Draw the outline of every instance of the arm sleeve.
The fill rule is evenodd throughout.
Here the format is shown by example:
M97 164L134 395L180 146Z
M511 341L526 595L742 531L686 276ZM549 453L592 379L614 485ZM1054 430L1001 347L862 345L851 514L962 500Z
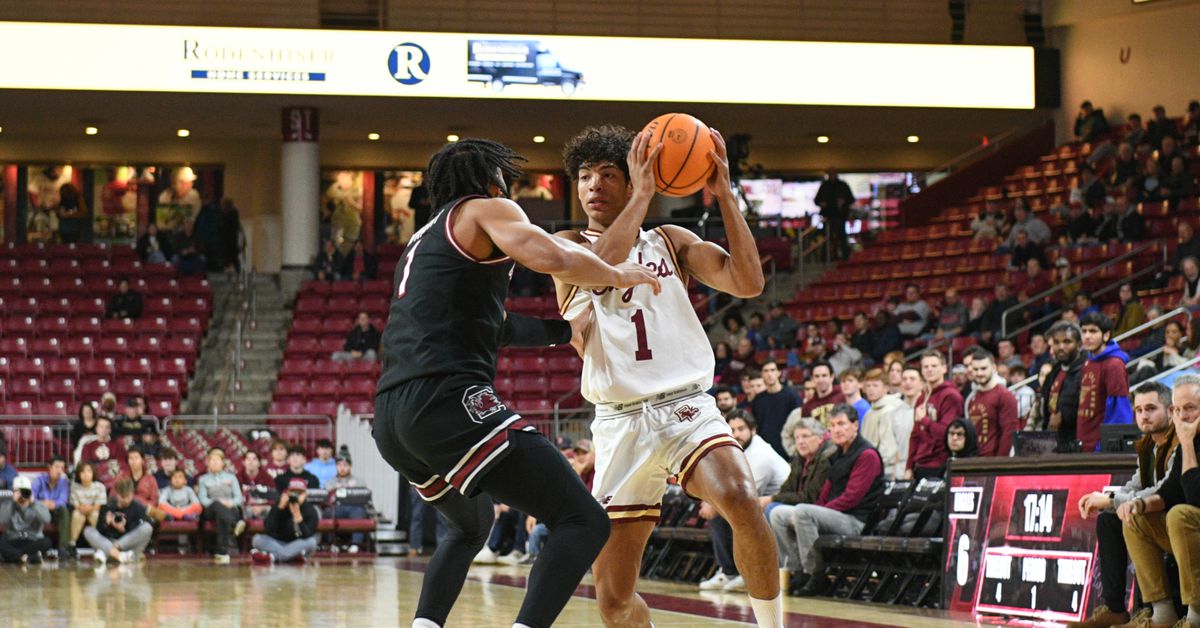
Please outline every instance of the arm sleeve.
M1200 468L1193 468L1183 473L1181 477L1181 482L1188 505L1200 507Z
M232 484L232 488L233 502L235 506L241 506L244 504L244 500L240 485L235 476L235 478Z
M1133 422L1133 416L1129 396L1128 378L1125 369L1125 364L1117 360L1109 360L1103 372L1106 395L1104 424L1129 424Z
M43 526L51 522L51 516L50 512L43 503L35 501L32 505L36 516Z
M878 453L868 449L859 455L843 493L823 505L828 508L842 512L846 512L858 506L870 488L872 482L882 474L882 464Z
M1138 480L1139 484L1133 484L1133 480L1114 495L1113 504L1114 509L1123 503L1139 499L1145 499L1157 494L1163 486L1170 478L1177 462L1181 463L1181 451L1176 447L1168 459L1163 476L1154 485L1141 489L1137 489L1140 484L1140 469L1135 472L1134 480ZM1187 495L1187 483L1180 481L1184 488L1185 495ZM1193 503L1189 496L1188 503Z
M892 421L890 414L885 415L881 414L877 419L879 424L878 437L879 443L874 443L882 459L883 465L890 469L898 462L899 456L898 445L894 433Z
M818 497L815 503L818 505L825 505L831 491L831 483L826 479L822 484Z
M562 320L533 318L519 314L508 312L502 326L500 344L504 346L512 346L535 347L564 344L570 343L571 338L571 328L569 323Z
M197 480L198 494L198 498L202 506L206 508L212 504L213 500L208 497L207 484L203 479Z
M799 486L800 476L803 470L803 461L797 465L790 467L789 473L783 483L781 487L796 488L796 491L792 491L780 492L773 496L772 501L777 503L793 505L801 502L801 493L799 492L803 487ZM812 464L817 464L814 460Z
M1012 449L1013 433L1021 428L1016 398L1012 394L1001 395L1001 401L999 405L999 426L1000 432L998 440L998 448L994 455L1008 457Z
M316 507L310 504L306 503L302 511L303 520L299 527L300 538L307 538L313 536L317 531L320 516Z

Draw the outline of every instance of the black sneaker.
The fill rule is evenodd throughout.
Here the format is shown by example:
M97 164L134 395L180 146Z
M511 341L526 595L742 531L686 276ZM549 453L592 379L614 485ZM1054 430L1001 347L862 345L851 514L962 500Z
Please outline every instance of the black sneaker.
M812 577L805 584L793 594L797 597L810 597L825 595L826 584L825 579L820 577Z

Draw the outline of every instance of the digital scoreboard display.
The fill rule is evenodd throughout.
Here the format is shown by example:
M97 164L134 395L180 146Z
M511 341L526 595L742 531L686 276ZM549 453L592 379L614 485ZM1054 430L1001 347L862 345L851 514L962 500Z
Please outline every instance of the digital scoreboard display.
M1078 621L1089 615L1100 596L1095 519L1082 520L1076 504L1086 494L1126 483L1133 472L1095 472L1031 475L1028 465L1021 474L975 471L952 472L950 480L943 594L944 608L975 613L981 620L1002 623L1009 620L1027 623L1031 620L1061 622Z

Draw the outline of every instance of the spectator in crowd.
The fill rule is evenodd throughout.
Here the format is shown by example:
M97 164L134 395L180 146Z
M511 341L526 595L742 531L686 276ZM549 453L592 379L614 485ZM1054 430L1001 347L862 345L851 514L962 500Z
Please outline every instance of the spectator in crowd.
M1082 352L1081 339L1082 334L1078 326L1061 320L1052 326L1046 334L1050 341L1054 362L1041 390L1039 405L1043 419L1042 429L1056 430L1059 434L1059 451L1071 451L1075 437L1080 397L1080 379L1087 356Z
M365 243L361 239L355 241L351 252L345 256L341 270L341 276L352 281L359 282L376 278L378 263L374 255L370 254L366 249Z
M1146 130L1143 120L1139 113L1130 113L1127 119L1127 130L1124 136L1125 143L1135 146L1143 144Z
M1076 202L1081 203L1083 210L1092 210L1100 207L1104 201L1107 191L1102 181L1097 177L1094 164L1087 164L1082 167L1076 188L1071 189L1069 199L1072 206ZM1094 233L1094 229L1089 234Z
M139 259L145 264L166 264L173 256L170 238L165 234L159 231L156 224L150 223L143 234L139 237L136 243L136 249Z
M117 481L123 478L129 478L135 488L134 498L146 508L148 518L157 521L161 521L165 514L156 507L159 502L159 491L156 478L147 471L146 460L140 449L135 446L126 452L126 470L119 475Z
M316 255L312 267L314 279L331 282L340 278L339 273L344 266L343 255L332 240L326 239L322 246L322 250Z
M884 372L879 369L873 369L865 374L863 387L866 400L871 404L868 412L869 422L886 421L891 423L890 431L895 442L896 454L894 460L883 456L885 479L903 479L909 450L909 443L913 426L913 415L911 407L902 395L888 395ZM912 381L917 385L915 390L919 391L919 376L914 369ZM875 430L885 429L881 426ZM881 457L884 450L880 449Z
M89 544L95 549L94 559L99 566L110 560L120 563L129 563L139 561L153 534L153 527L148 519L145 507L134 498L134 484L127 478L123 478L115 484L113 500L101 507L96 525L87 527L84 531L84 535Z
M884 357L889 353L902 350L903 346L903 339L898 325L886 311L881 309L875 315L875 327L871 333L873 342L872 349L869 354L876 363L885 362Z
M1137 175L1139 168L1139 163L1135 156L1132 142L1126 141L1119 145L1113 169L1106 180L1106 184L1112 189L1118 188L1133 180Z
M776 495L759 497L770 521L778 517L781 523L791 517L791 508L786 508L775 514L782 506L792 506L803 503L815 503L829 471L830 461L838 449L831 440L826 439L827 430L820 422L804 416L798 410L792 412L785 427L785 446L791 454L790 472Z
M1156 157L1160 172L1165 174L1171 172L1172 168L1172 163L1175 158L1182 158L1186 164L1186 157L1178 145L1177 139L1172 136L1164 136L1160 142L1158 151Z
M802 399L805 403L814 398L816 394L816 390L814 382L810 379L806 379L802 384L803 392Z
M815 323L809 323L805 329L804 336L799 346L800 358L803 363L810 363L822 360L827 356L828 350L826 344L826 340L822 335L818 327Z
M895 316L897 320L901 336L906 339L916 338L922 333L932 314L932 309L921 297L918 285L910 283L905 286L904 302L896 307Z
M839 375L847 370L860 368L863 364L863 355L851 345L846 335L840 331L834 335L834 339L830 347L831 352L826 360L833 366L835 373Z
M187 475L183 469L177 468L170 475L169 484L160 493L160 501L158 507L164 514L166 519L175 521L192 520L198 520L203 511L203 507L193 488L187 484Z
M595 454L592 441L589 439L581 439L573 444L573 457L569 458L572 467L589 490L592 488L595 474Z
M860 424L871 406L871 402L867 401L861 393L863 384L863 379L864 373L862 369L856 368L844 370L839 377L840 387L845 398L845 402L854 407L859 413Z
M276 438L272 440L269 450L269 457L265 465L266 472L274 479L288 470L288 444L281 439Z
M1197 541L1200 537L1200 474L1197 470L1196 439L1197 426L1200 419L1200 381L1193 375L1179 377L1175 382L1175 398L1173 406L1173 423L1180 450L1180 481L1184 494L1185 502L1172 507L1166 516L1170 550L1179 566L1182 602L1188 606L1185 628L1195 628L1200 625L1200 582L1197 578L1197 558L1200 554ZM1152 599L1166 589L1154 590L1150 587L1165 583L1160 578L1158 582L1142 583L1140 570L1138 576L1143 599ZM1133 531L1126 527L1126 534ZM1147 551L1147 559L1153 552Z
M956 288L950 287L945 292L936 327L935 338L939 339L952 338L959 336L964 332L969 322L969 309L962 301Z
M737 409L737 400L731 389L727 386L722 385L716 388L715 401L718 409L727 421L730 413Z
M772 448L757 432L758 425L753 417L743 413L730 418L729 424L734 437L742 448L756 485L756 492L760 499L777 493L789 474L790 468L785 458ZM709 521L710 534L714 550L720 569L713 577L700 583L700 590L722 589L726 591L745 592L745 582L739 573L733 557L733 529L709 502L701 502L699 516Z
M95 406L90 402L82 402L79 407L76 422L72 424L72 430L70 442L74 445L78 445L84 436L90 435L95 433L96 420L97 416Z
M1094 108L1090 101L1085 100L1081 105L1074 124L1074 136L1078 141L1090 143L1102 138L1110 129L1102 109Z
M369 314L365 311L358 313L354 326L347 335L342 351L334 352L331 357L337 361L346 361L357 359L376 361L381 338L381 334L371 322Z
M1081 320L1088 315L1095 313L1100 313L1100 309L1094 302L1090 294L1086 292L1081 292L1075 295L1074 311L1075 315Z
M252 519L262 519L271 507L274 500L275 488L275 481L262 467L260 458L257 452L249 449L243 456L242 467L238 474L238 481L240 485L245 505L244 511L247 518Z
M1168 173L1162 178L1162 187L1161 196L1166 199L1176 199L1196 196L1195 180L1191 174L1186 168L1186 159L1181 155L1176 154L1170 161L1169 169L1163 170ZM1140 220L1141 215L1135 213ZM1142 221L1144 229L1144 219Z
M1035 383L1023 385L1018 388L1012 388L1029 377L1029 371L1024 366L1010 368L1007 378L1008 389L1013 395L1017 403L1017 413L1020 426L1025 426L1032 415L1036 402Z
M722 376L728 367L732 356L732 349L728 343L722 341L714 344L714 377L719 378Z
M781 432L788 416L794 409L803 405L799 396L793 388L784 385L778 365L774 360L769 360L763 365L761 373L765 390L755 395L750 407L756 420L756 433L761 433L764 440L781 455L786 455L782 442ZM761 425L761 430L757 429Z
M745 409L749 409L755 397L766 390L765 383L760 373L757 369L749 369L742 374L742 389L744 393L744 401L739 404L739 408Z
M121 277L118 283L118 291L110 299L106 307L106 318L113 319L119 318L124 319L136 319L141 317L143 306L142 296L138 292L131 290L129 278Z
M997 211L993 211L991 207L986 207L971 221L970 228L973 233L973 240L977 242L982 242L989 243L1000 237L1003 220L1003 214Z
M116 395L110 391L102 394L100 401L97 407L97 416L107 417L114 420L118 413Z
M320 439L317 443L316 447L317 457L306 464L304 469L316 476L321 485L318 486L323 486L337 474L337 469L336 462L333 456L334 450L334 444L328 439Z
M980 456L1008 457L1012 448L1013 433L1021 429L1024 425L1019 419L1016 397L1007 389L1006 382L996 379L996 364L992 355L980 347L972 357L972 378L976 388L966 401L967 413L977 435Z
M202 241L195 231L194 221L189 219L184 221L183 228L175 232L172 244L174 254L172 261L180 275L203 275L206 271L206 260Z
M1200 141L1200 101L1194 100L1189 102L1186 113L1182 122L1183 127L1182 142L1184 146L1196 146Z
M1049 277L1043 271L1043 264L1037 257L1025 261L1024 272L1016 279L1017 300L1024 302L1050 290L1054 285ZM1049 307L1049 297L1030 302L1024 311L1030 322L1036 321L1045 316Z
M1052 357L1044 334L1032 334L1029 338L1029 354L1032 355L1032 363L1029 368L1030 373L1035 373L1040 371L1042 365L1048 363Z
M1147 202L1163 200L1165 191L1163 184L1165 172L1156 160L1150 159L1143 164L1142 170L1135 184L1135 199L1139 202Z
M500 559L511 554L518 554L503 561L504 564L520 564L524 559L522 548L527 547L526 529L523 523L525 514L503 503L495 502L494 507L495 518L489 538L484 546L472 561L477 564L493 564L501 562Z
M837 404L845 403L845 398L839 387L834 385L834 375L832 367L828 362L817 362L811 366L810 375L814 383L814 397L803 404L803 412L805 416L809 416L816 419L824 424L828 423L827 414ZM783 452L781 443L776 449Z
M308 488L321 488L321 483L319 478L306 468L307 457L303 448L299 446L293 446L288 449L287 461L288 469L282 473L276 475L275 480L276 489L281 493L287 490L290 481L294 476L305 480ZM333 446L329 446L330 452Z
M1089 357L1081 372L1080 396L1076 437L1082 444L1082 451L1088 452L1095 451L1100 444L1100 424L1132 424L1132 411L1128 397L1129 389L1125 365L1130 359L1111 338L1112 322L1099 312L1081 318L1080 324L1082 347Z
M36 564L42 562L42 553L51 550L52 542L44 536L43 529L51 520L51 515L47 505L34 497L31 482L28 477L20 476L13 481L13 498L0 503L0 525L6 529L0 539L0 557L4 562L25 564L30 563Z
M829 240L832 245L832 257L837 260L843 260L849 258L850 250L845 227L855 200L852 190L846 182L838 178L837 172L833 169L828 169L826 180L821 183L814 198L814 202L820 209L820 214L825 224Z
M1074 273L1071 263L1065 256L1060 256L1055 263L1056 270L1055 283L1063 287L1060 292L1063 304L1073 304L1075 295L1082 291L1082 282Z
M83 439L77 448L75 458L76 462L84 461L89 462L96 466L97 479L103 482L108 479L115 478L123 468L125 457L125 448L121 442L112 438L112 420L104 416L99 416L96 423L96 433Z
M1067 219L1060 238L1060 242L1070 245L1083 245L1094 241L1097 224L1089 209L1080 202L1072 202L1069 206ZM1102 202L1105 197L1101 196L1098 202Z
M953 366L951 370L951 380L965 400L973 389L971 382L971 378L969 369L965 364L961 363ZM970 358L963 358L965 360Z
M1145 312L1135 292L1131 283L1124 283L1119 289L1120 312L1113 332L1113 336L1119 336L1143 324L1147 321Z
M224 269L227 273L241 270L240 255L243 249L242 242L243 230L240 218L240 213L232 198L225 198L221 200L220 212L217 219L218 242L215 253L218 268Z
M994 362L998 365L1003 365L1010 368L1015 367L1024 367L1024 363L1019 355L1017 355L1014 341L1010 339L1003 339L997 342L997 355Z
M66 460L61 456L53 454L46 472L39 475L32 483L33 499L43 504L51 515L57 529L58 537L57 550L65 555L71 547L72 541L70 532L71 512L69 503L70 489L70 482L66 474Z
M307 501L307 483L299 477L291 479L286 489L281 492L277 506L271 509L264 522L264 532L253 536L251 558L255 564L269 564L277 562L306 561L307 555L315 551L318 541L317 529L320 517L318 509Z
M1200 239L1196 238L1192 226L1187 220L1180 218L1177 230L1177 245L1174 252L1171 268L1172 272L1176 274L1182 274L1183 270L1182 266L1183 260L1189 258L1200 259Z
M203 508L203 519L214 522L216 529L215 544L213 548L214 561L219 564L228 564L230 560L229 552L236 549L234 545L235 540L246 529L241 511L244 501L236 475L226 470L226 460L224 452L219 448L211 448L207 454L206 461L208 472L197 478L198 497Z
M994 288L994 299L984 311L980 321L979 330L981 340L986 344L993 343L995 339L1001 336L1005 311L1017 305L1017 300L1009 294L1009 286L1004 283L998 283ZM1008 326L1013 327L1016 322L1017 313L1009 314Z
M728 366L721 377L721 381L730 383L739 381L747 370L752 370L757 371L758 367L753 346L748 338L743 337L736 343L736 350L729 362Z
M94 526L98 525L100 509L107 501L107 494L105 486L95 479L96 474L93 465L87 462L80 462L75 469L75 479L71 486L69 501L70 505L73 509L71 516L70 531L71 553L74 553L74 546L86 525Z
M1164 327L1164 341L1162 345L1162 352L1151 358L1143 358L1134 363L1134 372L1133 381L1139 383L1174 367L1182 365L1196 354L1182 343L1185 333L1182 323L1175 320L1169 320Z
M1133 405L1137 428L1144 434L1136 447L1138 461L1133 477L1116 491L1088 493L1077 502L1080 518L1086 520L1096 514L1096 533L1099 543L1099 563L1103 606L1099 606L1088 620L1067 625L1084 628L1116 626L1130 621L1125 596L1130 549L1140 550L1133 556L1144 598L1151 601L1169 600L1162 586L1163 550L1171 549L1155 547L1153 559L1141 550L1148 549L1145 539L1139 539L1134 548L1127 544L1128 537L1140 537L1139 530L1153 526L1166 535L1166 516L1171 507L1185 500L1180 479L1179 441L1171 421L1172 391L1161 383L1154 382L1144 386L1134 393ZM1156 625L1171 625L1163 615ZM1143 583L1142 570L1149 574Z
M160 492L168 486L171 482L171 477L174 471L178 468L179 459L179 455L174 449L167 447L163 447L160 451L156 459L158 467L154 474L155 480ZM185 470L185 480L187 479Z
M1159 147L1165 137L1176 137L1178 133L1177 127L1175 121L1166 116L1165 109L1162 105L1156 105L1153 109L1153 116L1146 126L1146 132L1143 138L1143 143L1146 143L1153 147Z
M12 489L14 480L18 477L18 472L14 466L8 463L7 452L3 446L0 446L0 489Z
M367 486L362 480L352 474L352 461L348 453L342 452L336 458L336 475L325 483L324 488L337 498L334 508L334 518L339 519L366 519L368 515L366 505L343 503L337 492L342 489ZM364 538L363 532L356 532L351 534L351 545L346 549L351 553L357 553ZM580 445L576 445L577 450Z
M821 573L820 555L813 547L821 534L855 535L862 532L866 520L883 493L883 466L878 452L858 433L857 412L847 404L837 404L829 413L828 423L830 439L838 448L831 461L827 477L815 504L798 504L790 513L791 517L772 526L777 539L785 568L792 570L792 587L800 587L796 594L804 596L819 595L826 586L817 575Z
M885 366L884 369L887 379L888 390L889 394L900 394L902 383L902 377L905 366L903 355L899 355L884 361Z
M115 436L120 437L128 435L140 439L141 435L147 431L152 431L156 428L152 422L143 421L142 413L135 398L128 398L121 414L114 418L113 431Z
M408 540L409 546L408 557L415 557L428 554L424 545L424 534L426 519L431 511L435 522L434 538L439 545L443 541L448 532L446 520L440 513L426 502L414 488L409 493L409 517ZM497 558L493 552L490 562L496 562Z
M854 314L852 325L853 325L853 332L851 336L851 345L856 349L865 357L870 359L875 363L874 354L874 339L873 339L869 320L865 312L859 311Z
M983 316L986 312L988 305L981 296L976 296L971 299L968 315L968 323L963 333L978 337L982 332Z
M953 420L962 416L964 405L962 396L952 382L945 379L948 371L945 357L936 350L927 350L921 356L921 376L927 390L916 401L914 407L914 426L910 441L906 479L936 478L944 464L947 454L944 448L945 429Z
M766 350L770 348L768 341L762 333L763 317L761 313L757 312L752 312L749 316L746 329L747 336L756 350Z
M1187 307L1195 310L1200 304L1200 261L1196 258L1192 257L1188 257L1183 259L1181 264L1182 274L1184 281L1184 289L1183 296L1180 302L1180 307Z
M1052 233L1048 225L1030 211L1023 201L1019 200L1013 207L1014 221L1005 245L1008 249L1015 249L1019 246L1018 235L1023 232L1028 243L1039 250L1051 241Z
M781 302L774 301L769 304L767 320L763 323L762 334L777 348L789 348L794 345L797 332L800 325L788 315Z
M744 321L740 314L736 312L730 312L723 318L723 326L727 333L725 341L740 350L741 346L741 340L746 339L747 333Z
M947 428L945 445L947 453L947 459L943 476L945 475L954 460L976 457L980 454L974 425L970 419L964 417L955 420Z

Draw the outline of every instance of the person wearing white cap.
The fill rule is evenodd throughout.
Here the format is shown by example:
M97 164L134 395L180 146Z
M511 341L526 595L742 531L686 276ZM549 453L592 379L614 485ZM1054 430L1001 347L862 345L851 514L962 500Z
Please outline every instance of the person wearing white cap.
M43 528L51 521L51 515L44 504L33 499L31 480L25 476L18 476L12 481L13 498L0 503L0 526L4 526L6 530L0 540L0 557L6 563L41 563L41 552L51 550L51 542L43 535Z

